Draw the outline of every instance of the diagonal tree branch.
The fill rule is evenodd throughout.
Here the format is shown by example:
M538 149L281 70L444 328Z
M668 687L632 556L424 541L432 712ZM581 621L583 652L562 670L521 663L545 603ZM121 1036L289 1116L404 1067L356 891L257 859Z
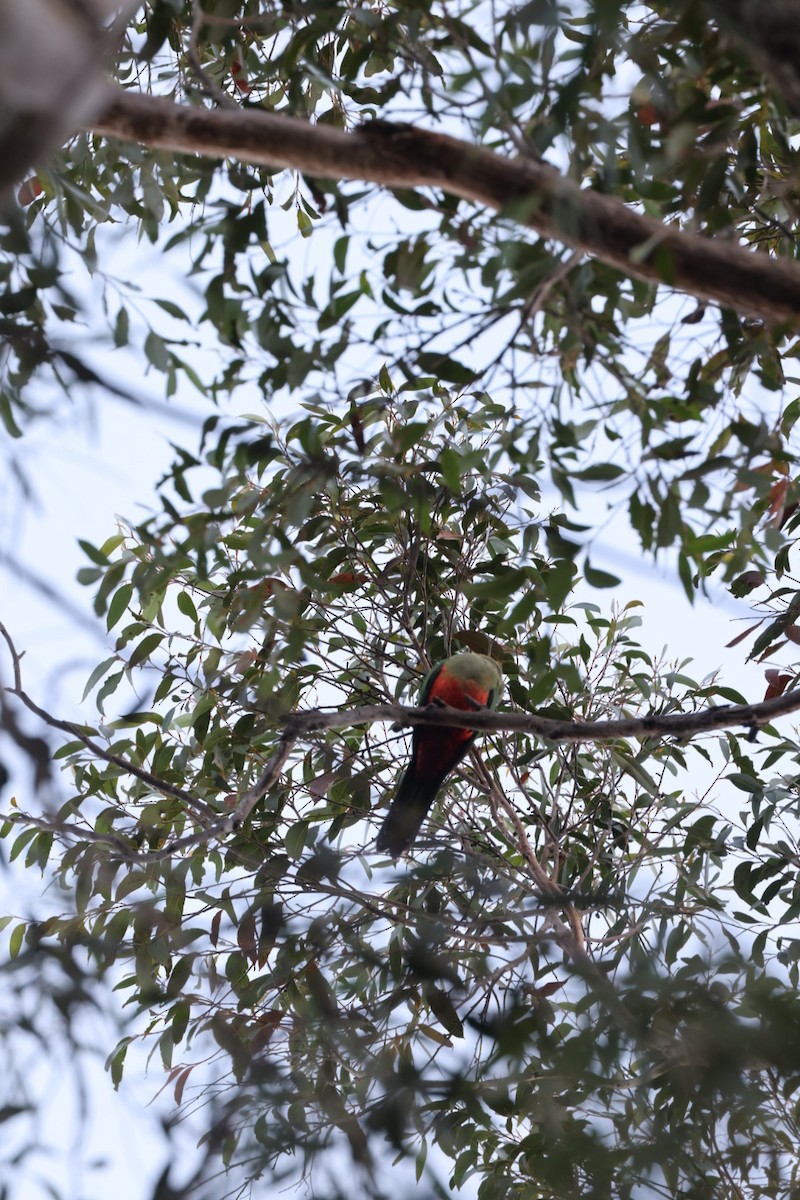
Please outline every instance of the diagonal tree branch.
M364 180L390 187L435 187L501 212L507 218L587 252L629 274L653 283L659 283L764 319L800 326L800 265L718 239L686 233L635 212L617 198L581 188L548 165L525 158L511 159L447 135L376 120L349 133L279 114L247 110L233 112L177 105L165 98L132 93L118 87L104 113L89 126L96 134L135 141L171 151L237 159L279 170L288 168L323 178Z
M15 697L31 712L49 727L60 731L79 741L96 757L139 779L160 793L180 800L201 822L215 818L217 814L213 808L187 791L156 776L128 760L107 750L86 733L85 729L76 724L56 718L40 707L23 689L21 674L21 658L5 626L0 621L0 634L7 644L12 659L14 682L13 686L2 689Z

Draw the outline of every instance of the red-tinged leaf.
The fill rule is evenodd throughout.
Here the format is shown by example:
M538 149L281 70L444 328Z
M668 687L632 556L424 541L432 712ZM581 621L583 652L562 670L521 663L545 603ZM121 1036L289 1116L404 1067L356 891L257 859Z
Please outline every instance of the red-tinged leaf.
M264 597L269 597L279 592L288 590L288 586L282 579L275 577L267 577L254 587L259 590Z
M793 677L791 675L779 672L777 669L769 669L765 671L765 676L768 681L768 686L764 696L764 701L776 698L783 694Z
M285 1015L279 1010L272 1009L258 1015L253 1023L256 1028L250 1043L250 1049L253 1054L265 1048L269 1043L275 1031Z
M22 206L27 206L33 202L36 198L42 194L43 189L40 181L38 177L34 175L25 181L20 187L17 194L18 203Z
M257 958L257 945L258 941L255 917L252 913L243 918L237 929L237 942L241 951L251 962L255 963Z
M791 625L784 630L784 634L787 639L794 644L800 645L800 626L796 625Z
M786 495L790 484L788 477L784 477L775 481L770 488L768 510L770 524L777 528L782 525L784 516Z
M212 919L210 933L210 938L212 945L216 947L218 943L222 915L222 911L218 910Z
M324 798L332 785L336 781L338 774L336 771L329 771L317 777L309 783L308 788L309 794L316 800Z
M747 638L755 633L760 623L760 620L757 624L745 630L728 643L726 644L726 648L732 648L739 644Z
M779 654L788 643L784 640L776 641L771 639L761 653L754 648L749 656L748 661L752 660L763 663Z
M194 1064L179 1070L178 1077L175 1085L174 1094L174 1098L176 1106L180 1106L185 1086L188 1079L191 1073L194 1068Z
M783 528L784 526L797 511L800 506L800 502L795 501L785 506L782 518L780 522L779 528Z
M700 322L705 315L706 309L706 304L701 304L688 315L681 319L681 324L695 324Z
M755 569L744 572L731 582L731 591L734 596L738 597L742 597L759 587L764 585L766 581L764 576L758 569Z
M361 586L366 580L366 575L349 571L345 571L330 577L328 584L335 587L348 588L355 588Z
M257 663L259 658L259 652L255 650L247 650L236 656L234 660L234 669L236 673L243 675Z
M437 1029L425 1024L419 1024L416 1028L419 1033L440 1045L445 1047L452 1048L453 1044L450 1038Z
M564 986L564 981L554 981L539 987L531 988L532 995L540 998L545 998L553 994Z

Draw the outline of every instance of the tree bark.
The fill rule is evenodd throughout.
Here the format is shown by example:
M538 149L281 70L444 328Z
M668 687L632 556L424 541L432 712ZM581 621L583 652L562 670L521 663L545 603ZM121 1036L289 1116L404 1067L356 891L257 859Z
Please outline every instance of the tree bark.
M110 42L108 23L115 14L126 15L134 5L130 0L0 0L0 202L4 201L3 192L65 140L82 123L92 118L104 107L110 87L104 72L104 61Z
M449 136L382 121L369 122L350 133L278 114L247 110L234 112L177 105L166 99L117 90L106 111L90 126L95 133L177 152L231 158L277 170L289 168L322 178L366 181L393 188L433 187L499 211L508 219L592 254L629 275L671 287L767 321L800 327L800 264L771 257L766 252L746 249L726 239L690 234L637 213L615 197L580 188L549 165L521 158L511 159Z

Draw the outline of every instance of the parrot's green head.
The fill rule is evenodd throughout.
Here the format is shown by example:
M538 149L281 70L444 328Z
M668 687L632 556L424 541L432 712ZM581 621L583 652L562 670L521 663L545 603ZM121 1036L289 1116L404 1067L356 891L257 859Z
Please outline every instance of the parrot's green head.
M489 656L472 652L465 652L454 655L440 664L440 670L449 677L478 688L487 694L487 707L495 707L502 691L503 679L499 663Z

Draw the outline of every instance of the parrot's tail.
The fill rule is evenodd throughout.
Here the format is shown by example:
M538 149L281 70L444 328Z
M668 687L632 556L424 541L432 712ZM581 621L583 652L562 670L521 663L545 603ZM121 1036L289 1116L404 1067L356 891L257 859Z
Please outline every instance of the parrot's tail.
M415 840L442 782L438 780L432 785L419 784L409 777L411 772L406 772L399 787L398 791L378 834L375 845L378 852L386 852L395 859L411 846Z

